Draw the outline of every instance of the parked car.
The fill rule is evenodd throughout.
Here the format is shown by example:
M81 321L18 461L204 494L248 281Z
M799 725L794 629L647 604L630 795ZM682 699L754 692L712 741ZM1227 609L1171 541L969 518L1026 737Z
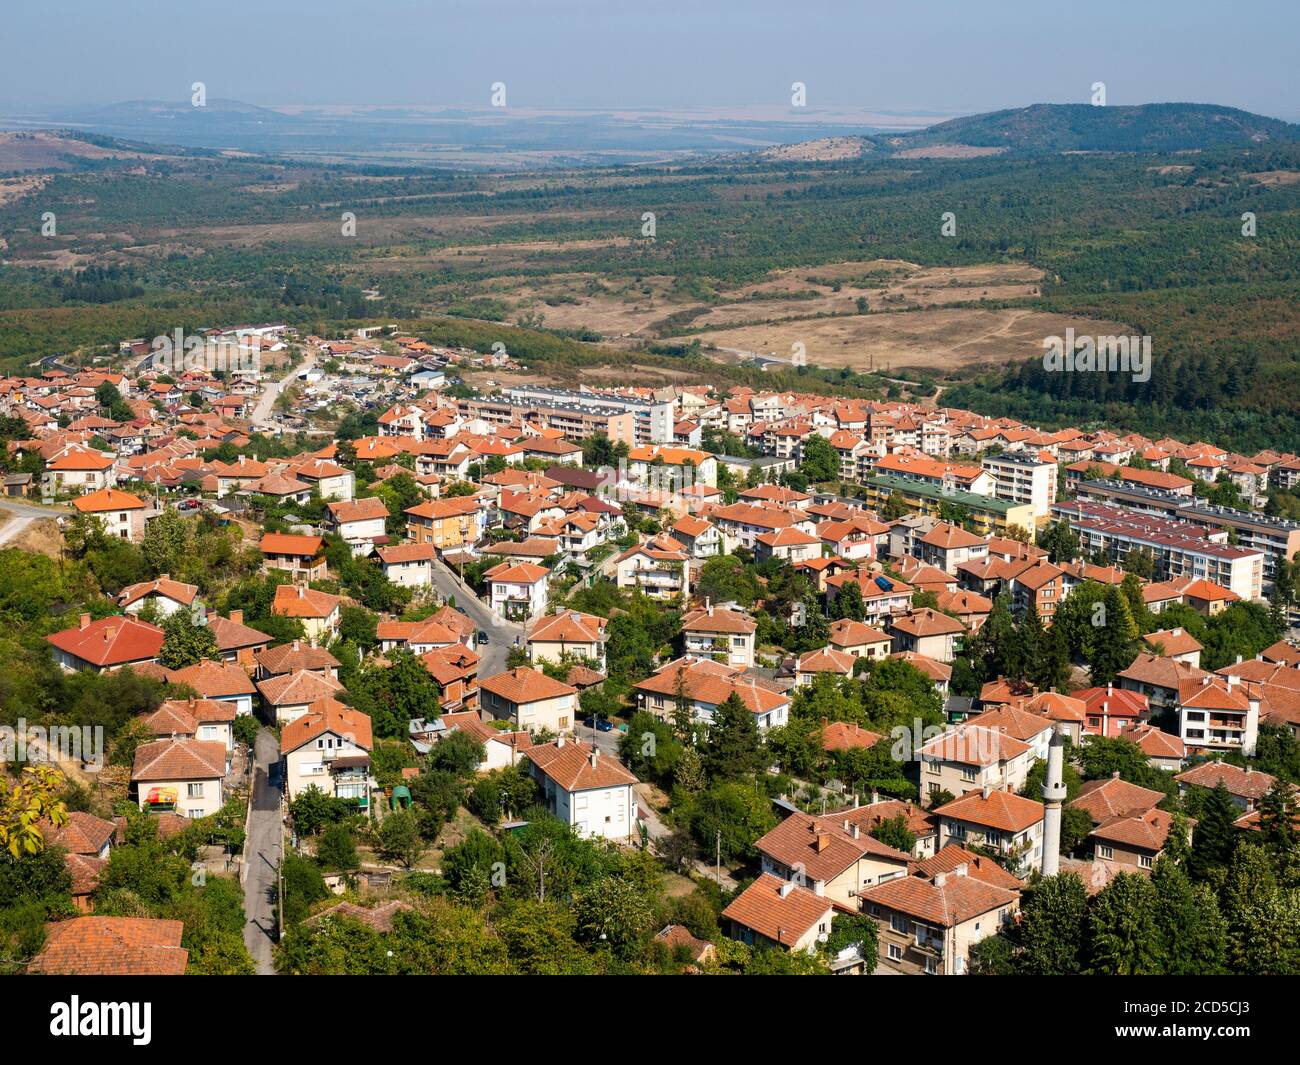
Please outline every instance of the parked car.
M490 643L489 635L487 631L481 629L477 631L476 638L478 643L486 645L486 644Z
M592 728L600 732L610 732L614 730L614 725L605 717L597 718L587 717L583 722L585 727Z

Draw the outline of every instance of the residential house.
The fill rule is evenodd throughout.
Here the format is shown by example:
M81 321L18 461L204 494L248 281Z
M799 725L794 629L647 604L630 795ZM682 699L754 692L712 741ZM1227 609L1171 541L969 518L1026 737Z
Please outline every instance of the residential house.
M552 679L540 671L525 667L521 667L479 680L481 709L493 718L511 721L517 731L560 733L572 732L578 709L576 688Z
M593 746L561 736L549 743L523 748L530 774L539 785L545 805L552 814L582 837L593 837L622 842L632 839L636 831L637 814L634 787L640 781L615 758Z
M141 744L135 751L131 781L137 793L138 808L144 811L173 813L192 819L208 816L219 811L224 803L223 779L230 767L226 745L218 741L204 741L188 738L167 738Z
M316 787L328 796L353 802L361 809L368 808L372 783L370 775L370 753L373 748L371 721L367 715L330 698L323 698L312 705L306 714L285 725L281 733L281 754L287 798L292 801L309 788Z

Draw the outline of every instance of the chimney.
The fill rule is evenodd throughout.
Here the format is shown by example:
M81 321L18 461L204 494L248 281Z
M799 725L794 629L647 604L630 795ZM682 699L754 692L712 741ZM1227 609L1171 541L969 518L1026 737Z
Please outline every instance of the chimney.
M88 613L81 613L79 620L79 629L85 629L91 624L91 615Z
M943 873L938 873L934 878L933 882L936 887L941 888L945 886L946 882L947 874Z
M297 593L299 598L305 598L305 585L299 584L297 587Z
M230 610L228 613L228 618L232 623L239 624L243 624L243 612L241 608L237 610Z
M592 768L597 767L598 757L598 751L594 744L589 757L589 761Z
M706 598L706 610L709 617L713 617L713 607L711 602L711 598Z
M981 796L983 800L987 800L990 798L991 790L991 786L988 784L984 784L981 789Z
M794 888L795 884L791 881L786 881L781 884L779 891L780 898L784 899L788 897Z
M1238 676L1229 673L1226 678L1227 683L1227 687L1229 691L1233 690L1236 686L1239 680Z
M953 868L952 874L957 877L965 877L968 873L968 863L961 863Z
M879 796L877 791L873 789L870 794L870 801L871 805L876 805L879 801Z
M556 745L557 749L563 748L565 744L565 737L561 734L556 741Z
M1108 697L1113 695L1113 684L1108 682L1107 687L1107 695Z
M1236 664L1241 664L1243 660L1243 656L1239 653L1236 657Z
M853 839L857 839L860 838L860 826L855 823L850 826L850 833Z
M824 832L818 832L816 836L815 849L818 854L824 851L829 845L829 835Z
M296 652L300 650L300 641L298 638L294 638L292 645L292 649Z

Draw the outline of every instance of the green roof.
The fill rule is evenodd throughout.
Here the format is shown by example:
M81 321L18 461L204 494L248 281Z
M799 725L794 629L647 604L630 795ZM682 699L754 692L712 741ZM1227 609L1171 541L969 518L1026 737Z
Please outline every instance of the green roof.
M1029 506L980 494L960 491L944 491L938 486L922 481L891 475L879 474L868 478L866 483L877 487L907 492L976 510L1005 515L1014 507Z

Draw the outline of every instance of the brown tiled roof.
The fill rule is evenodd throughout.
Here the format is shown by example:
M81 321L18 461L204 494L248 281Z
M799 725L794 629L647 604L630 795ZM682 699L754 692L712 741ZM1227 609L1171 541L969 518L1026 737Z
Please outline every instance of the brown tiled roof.
M805 653L799 657L796 668L798 673L813 673L826 672L846 675L850 674L857 659L853 656L829 647L823 647Z
M322 698L313 703L305 714L284 727L281 734L281 754L288 754L327 732L331 732L341 737L349 737L356 746L370 751L373 746L371 721L368 715L329 698Z
M61 650L95 666L109 667L156 658L161 648L164 634L160 627L129 617L108 617L90 623L82 629L76 627L49 635L46 640Z
M528 641L576 643L592 643L604 640L606 619L572 610L560 610L553 614L542 617L534 625L527 637Z
M431 561L435 558L436 552L433 543L405 543L379 548L377 553L384 564L392 565L420 561Z
M1128 847L1155 852L1162 850L1172 822L1172 815L1158 809L1151 809L1140 815L1111 817L1093 829L1091 836L1094 840L1120 844Z
M338 667L340 663L326 648L315 647L304 641L295 641L266 649L255 654L255 661L263 668L273 675L278 675L306 670L327 671Z
M933 879L917 876L897 878L863 890L860 894L864 907L873 904L889 908L936 926L948 928L981 915L1012 905L1018 898L1018 890L995 885L970 875L943 872L934 873Z
M982 728L991 729L1001 732L1022 742L1028 742L1053 726L1042 716L1019 709L1011 705L1004 705L985 711L966 723Z
M46 844L61 847L72 854L97 856L107 842L111 841L116 830L114 823L82 811L69 811L65 825L55 827L46 823L42 827Z
M173 683L186 685L192 688L202 697L211 698L239 695L253 695L255 688L247 673L241 668L233 663L204 660L194 665L170 671L169 677Z
M986 767L1016 758L1031 751L1030 745L996 728L983 727L983 714L976 719L979 723L959 725L942 734L923 746L917 754L922 758L967 765Z
M107 858L92 857L81 853L67 852L64 857L66 866L72 881L70 893L75 897L91 895L97 887L100 876L109 863Z
M961 623L955 619L930 608L920 608L907 615L900 616L892 620L891 627L899 631L919 638L938 635L957 634L965 631Z
M967 865L967 875L996 887L1019 891L1024 883L991 858L975 854L956 843L950 842L934 855L913 864L913 873L932 880L938 873L950 873L961 865Z
M1148 758L1183 759L1187 758L1187 749L1181 738L1148 724L1140 724L1125 732L1125 738L1137 744Z
M1070 807L1084 810L1096 825L1116 817L1125 817L1143 814L1157 806L1165 797L1164 793L1141 787L1116 777L1085 782L1080 788L1079 795L1068 803Z
M189 952L180 946L183 924L180 920L161 920L148 918L85 916L47 924L45 945L28 967L28 972L61 975L148 975L171 976L184 974Z
M826 919L828 925L832 907L830 901L802 887L789 885L784 880L765 872L724 910L722 916L756 932L771 941L790 946L806 935L814 926ZM789 888L786 897L781 896L782 888Z
M214 741L204 741L188 738L156 740L139 746L136 750L131 780L144 782L202 780L224 777L226 768L226 749L224 744Z
M376 931L385 933L393 931L394 916L399 912L412 910L411 904L402 900L397 899L372 907L364 907L348 902L342 902L327 908L307 919L304 923L308 925L315 924L331 916L341 916L353 919Z
M796 811L755 842L756 850L793 869L802 868L811 880L830 882L863 857L896 861L905 870L911 856L877 840L859 827L856 839L852 836L853 822L846 818L838 819L830 815L817 817Z
M1020 832L1043 819L1044 807L1038 802L1006 791L991 791L986 799L980 790L973 790L933 811L939 816L1014 833Z
M234 620L211 613L206 620L209 627L216 639L219 651L227 652L249 647L255 647L271 643L271 637L261 631Z
M327 505L334 520L340 524L350 522L375 519L387 519L389 510L381 498L372 496L341 502L332 502Z
M833 751L857 748L867 749L873 746L882 739L882 735L863 728L855 723L849 722L822 722L822 748L827 751Z
M343 685L329 675L302 669L295 672L276 675L258 682L257 689L270 706L309 704L319 699L331 697L343 689Z
M272 610L274 615L298 618L326 618L341 604L341 597L302 586L280 585L276 589Z
M577 689L549 677L539 671L524 666L512 670L480 679L480 687L513 703L518 704L576 694Z
M593 746L574 740L558 740L528 748L523 752L542 772L567 792L637 784L639 779L614 758L602 752L597 752L595 764L591 760Z
M1253 800L1261 799L1272 786L1276 778L1265 772L1240 768L1225 762L1212 760L1200 764L1177 775L1174 779L1183 784L1190 784L1213 790L1221 782L1230 794Z
M890 636L878 629L865 623L848 619L838 619L830 625L829 641L831 645L839 647L849 647L876 644L887 644L891 642Z
M158 594L189 606L198 594L198 587L163 577L150 581L131 585L125 588L118 597L118 601L124 608L151 594Z

